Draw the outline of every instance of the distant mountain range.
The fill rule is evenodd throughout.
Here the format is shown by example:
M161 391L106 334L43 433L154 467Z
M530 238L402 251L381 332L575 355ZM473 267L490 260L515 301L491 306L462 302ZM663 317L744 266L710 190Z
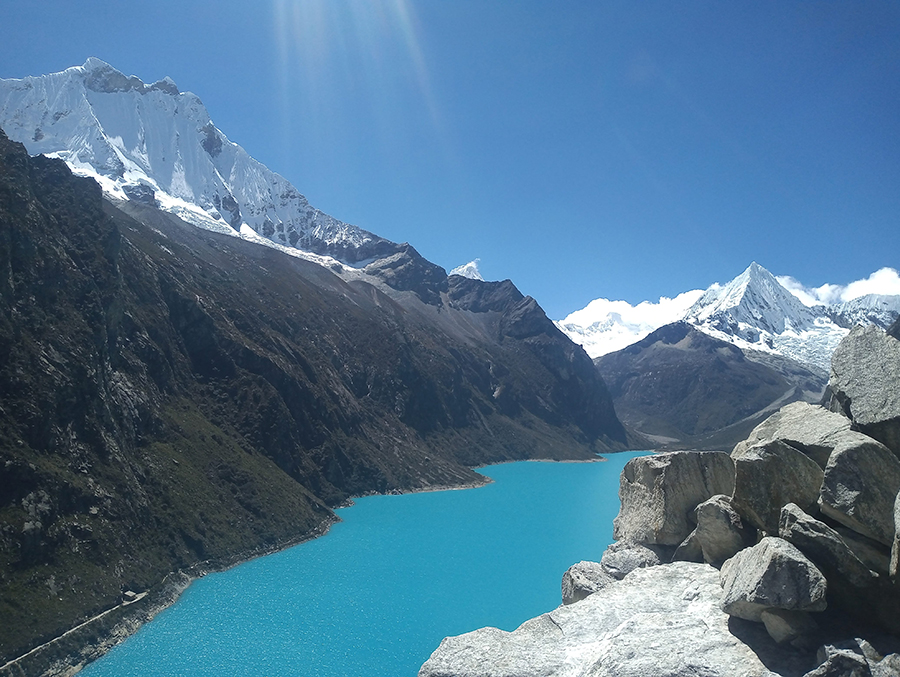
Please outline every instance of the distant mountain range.
M788 357L826 375L830 367L831 354L838 343L855 323L874 323L886 329L900 314L900 295L865 295L849 301L831 305L807 306L766 269L754 262L743 272L725 285L714 284L705 291L686 292L673 299L662 299L659 304L643 304L633 307L623 302L596 301L556 323L559 328L595 358L621 349L648 336L652 331L672 322L684 321L709 335L744 349Z

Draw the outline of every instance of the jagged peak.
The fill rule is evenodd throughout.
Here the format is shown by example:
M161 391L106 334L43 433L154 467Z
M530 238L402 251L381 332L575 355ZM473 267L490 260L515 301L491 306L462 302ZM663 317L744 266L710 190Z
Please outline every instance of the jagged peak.
M87 73L105 70L112 70L119 72L118 70L114 68L108 63L97 57L89 56L80 68Z
M313 208L287 180L257 162L213 125L207 110L195 93L179 91L174 81L167 77L148 86L138 76L128 76L98 57L90 57L82 64L61 72L15 80L0 80L0 124L13 140L24 143L31 153L58 154L78 172L98 179L106 192L118 200L130 198L124 187L142 184L152 188L158 206L200 227L259 240L289 250L336 258L351 264L394 250L398 246L357 227L343 223ZM102 102L110 95L140 99L118 106L109 106ZM178 105L170 105L176 96Z
M181 92L174 81L168 76L149 85L145 84L141 79L134 75L128 76L101 59L92 56L88 58L82 66L75 68L84 75L84 84L90 90L103 93L109 93L135 91L142 94L154 91L161 91L177 97Z

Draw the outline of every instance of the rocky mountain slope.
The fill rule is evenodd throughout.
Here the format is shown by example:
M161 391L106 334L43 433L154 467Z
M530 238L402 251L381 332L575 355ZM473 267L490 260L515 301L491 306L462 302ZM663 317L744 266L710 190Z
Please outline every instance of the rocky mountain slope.
M744 349L786 357L827 375L831 356L837 344L855 324L874 324L884 329L900 316L900 296L867 294L842 303L808 306L784 286L766 269L754 262L742 273L725 285L715 284L703 292L686 292L675 299L661 299L659 304L643 304L633 307L623 302L595 302L557 323L561 330L586 349L593 358L613 352L641 339L659 327L677 321L686 321L709 335Z
M733 344L712 337L686 322L678 322L660 328L628 348L596 358L595 363L609 388L618 414L629 425L661 443L683 448L714 449L729 448L748 434L751 429L779 407L794 401L820 402L827 380L820 374L794 361L773 354L742 350Z
M0 137L0 494L0 664L117 604L125 591L152 594L130 606L132 614L146 613L170 571L215 566L304 537L334 519L330 508L354 495L481 482L471 465L519 458L582 458L629 446L629 437L617 419L605 385L587 355L557 330L534 300L519 293L510 282L484 283L419 264L404 247L378 261L378 275L337 264L333 269L213 231L199 229L138 199L111 204L94 181L74 176L61 160L29 156L24 147ZM88 646L109 630L90 624L72 642ZM43 653L52 658L68 649L57 643Z
M445 639L419 671L420 677L503 677L601 675L844 677L851 675L887 677L900 674L900 406L900 342L896 323L888 333L877 327L855 327L836 349L829 385L831 410L798 401L786 406L758 426L730 452L675 452L634 458L623 469L620 487L621 510L614 522L614 542L597 562L579 562L562 576L562 607L524 623L512 633L488 628Z

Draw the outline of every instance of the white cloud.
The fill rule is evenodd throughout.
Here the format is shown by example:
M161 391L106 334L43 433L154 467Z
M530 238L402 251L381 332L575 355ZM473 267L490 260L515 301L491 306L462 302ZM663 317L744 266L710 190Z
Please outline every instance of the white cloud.
M841 294L841 301L848 301L869 294L900 295L900 275L896 269L885 267L871 274L868 278L850 283Z
M643 338L661 326L681 320L690 306L703 294L703 290L693 290L679 294L676 298L661 297L657 303L646 301L634 306L623 300L613 301L604 298L596 299L580 310L573 312L563 320L557 322L557 326L575 342L581 344L592 358L621 349Z
M657 303L646 301L634 306L623 300L613 301L603 298L596 299L580 310L573 312L561 322L565 324L571 323L586 327L599 323L602 324L614 317L622 324L634 326L644 326L657 328L683 318L685 312L702 294L703 290L694 290L679 294L676 298L661 297Z
M873 273L867 278L852 282L847 285L826 284L813 288L807 287L791 276L778 276L778 281L807 306L845 302L870 294L893 295L900 295L900 275L896 269L885 267Z

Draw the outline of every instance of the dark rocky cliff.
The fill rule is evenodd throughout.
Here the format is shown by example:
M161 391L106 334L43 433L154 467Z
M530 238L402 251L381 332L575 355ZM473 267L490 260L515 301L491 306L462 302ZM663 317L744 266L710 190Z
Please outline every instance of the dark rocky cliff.
M334 517L329 509L353 495L480 482L470 465L522 458L591 458L596 452L623 449L630 442L614 411L604 384L586 355L555 329L536 303L507 282L494 285L441 276L409 247L378 283L344 279L320 266L242 241L193 228L149 206L126 203L129 214L104 201L95 182L73 176L62 162L28 155L0 134L0 618L0 662L12 658L119 602L124 590L152 590L168 572L204 562L221 563L298 539Z

